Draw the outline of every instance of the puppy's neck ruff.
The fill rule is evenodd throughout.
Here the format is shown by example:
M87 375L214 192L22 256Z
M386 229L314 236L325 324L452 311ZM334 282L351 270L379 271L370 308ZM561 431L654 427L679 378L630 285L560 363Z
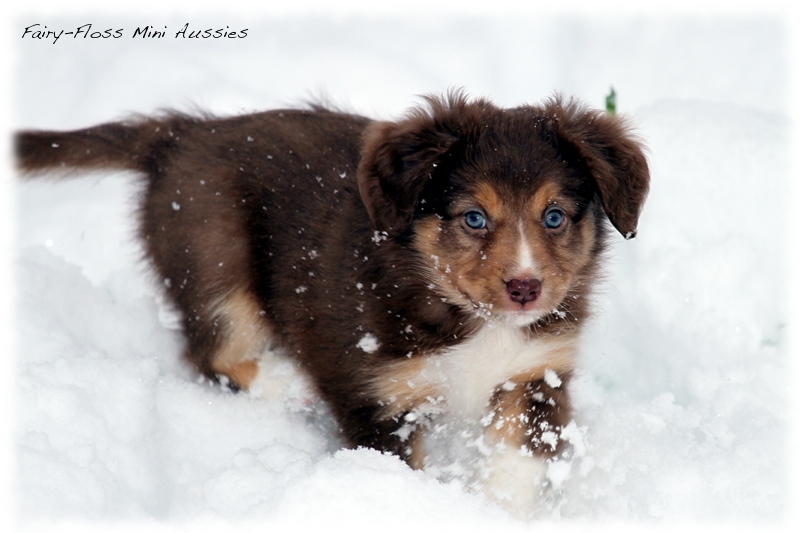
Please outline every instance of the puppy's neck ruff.
M461 344L448 348L441 353L427 359L422 374L433 383L446 401L448 411L460 416L478 418L484 413L497 386L512 387L532 379L542 379L548 369L558 373L572 370L578 343L577 335L541 337L532 336L528 328L515 326L495 321L488 321L475 335Z

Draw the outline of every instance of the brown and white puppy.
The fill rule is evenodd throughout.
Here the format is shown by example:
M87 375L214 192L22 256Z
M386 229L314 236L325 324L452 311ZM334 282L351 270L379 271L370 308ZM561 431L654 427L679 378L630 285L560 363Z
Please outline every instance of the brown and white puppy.
M380 122L324 109L274 111L223 119L175 114L106 124L73 132L20 132L14 141L19 166L23 171L125 169L142 172L146 181L140 212L140 236L148 255L182 317L188 359L207 377L224 377L245 390L257 374L260 353L268 346L280 348L298 362L331 408L348 443L396 453L415 468L427 465L426 440L452 423L480 449L480 470L473 480L490 495L525 515L540 491L546 463L565 447L560 432L571 419L566 385L574 368L580 331L590 312L589 300L607 238L607 218L625 238L633 237L649 183L648 167L640 146L621 119L555 97L541 105L505 109L455 93L431 99L396 122Z

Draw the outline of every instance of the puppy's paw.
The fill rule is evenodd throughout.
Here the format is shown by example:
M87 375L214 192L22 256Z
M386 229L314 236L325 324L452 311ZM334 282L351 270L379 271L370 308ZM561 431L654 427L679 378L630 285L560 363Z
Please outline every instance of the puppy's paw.
M484 460L477 480L478 487L489 499L497 503L508 511L512 516L522 519L530 519L540 504L547 480L548 464L543 460L534 456L531 452L523 448L502 447L493 450Z

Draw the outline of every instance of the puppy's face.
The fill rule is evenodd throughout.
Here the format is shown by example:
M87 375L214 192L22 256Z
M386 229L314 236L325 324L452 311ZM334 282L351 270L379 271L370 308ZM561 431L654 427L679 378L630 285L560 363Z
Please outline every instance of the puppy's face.
M593 208L593 190L590 182L551 153L532 148L522 151L519 165L497 164L492 157L474 162L445 177L446 184L421 193L421 214L414 222L413 241L425 264L425 272L432 288L448 301L489 320L496 320L519 326L530 325L549 313L560 313L565 298L578 294L597 260L601 212ZM540 159L532 161L529 155L538 153ZM494 150L480 152L494 154Z
M375 229L408 243L418 255L429 287L446 301L487 318L526 326L553 312L560 319L571 312L570 301L581 296L589 288L604 241L606 216L626 239L635 236L638 217L649 187L649 172L641 146L630 133L624 121L600 111L591 111L572 101L551 100L544 105L502 109L482 100L470 102L456 93L445 99L428 99L429 109L417 109L404 121L376 123L367 128L358 176L360 193Z

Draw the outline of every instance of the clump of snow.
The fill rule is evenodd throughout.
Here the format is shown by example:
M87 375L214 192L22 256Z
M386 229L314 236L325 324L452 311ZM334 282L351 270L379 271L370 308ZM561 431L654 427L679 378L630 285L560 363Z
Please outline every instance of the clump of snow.
M475 32L437 23L433 33L392 21L265 20L241 43L159 41L71 42L67 48L20 40L15 105L19 127L70 128L115 118L130 110L149 111L191 100L204 102L216 115L279 106L320 85L376 116L396 116L410 104L409 95L461 86L507 106L536 100L558 89L597 105L613 82L621 111L630 113L647 145L654 182L634 240L614 234L606 281L596 287L595 317L585 335L580 366L570 383L575 417L557 436L571 444L568 455L548 468L544 518L563 521L678 520L777 522L787 510L787 370L784 245L788 151L781 25L769 19L691 20L536 20L537 33L525 18L474 20ZM236 394L199 379L180 356L183 345L174 313L161 297L134 241L136 178L117 174L60 181L30 181L17 185L14 266L16 346L15 506L23 520L258 520L285 523L439 524L502 529L514 525L504 512L467 490L456 465L415 472L395 458L367 449L345 450L327 408L291 362L269 356L251 393ZM331 35L346 30L349 39L327 39L323 47L295 35ZM366 351L376 348L377 338L366 334L358 345ZM468 451L480 455L478 434L472 434ZM275 84L271 72L290 72ZM86 23L70 19L64 28Z
M372 240L375 244L379 244L384 241L388 239L388 236L387 232L383 231L375 231L373 234Z
M544 380L549 387L557 388L561 386L562 382L558 376L556 372L549 368L544 370Z
M361 338L356 346L365 352L370 353L374 352L379 348L380 344L377 338L372 333L367 333Z

